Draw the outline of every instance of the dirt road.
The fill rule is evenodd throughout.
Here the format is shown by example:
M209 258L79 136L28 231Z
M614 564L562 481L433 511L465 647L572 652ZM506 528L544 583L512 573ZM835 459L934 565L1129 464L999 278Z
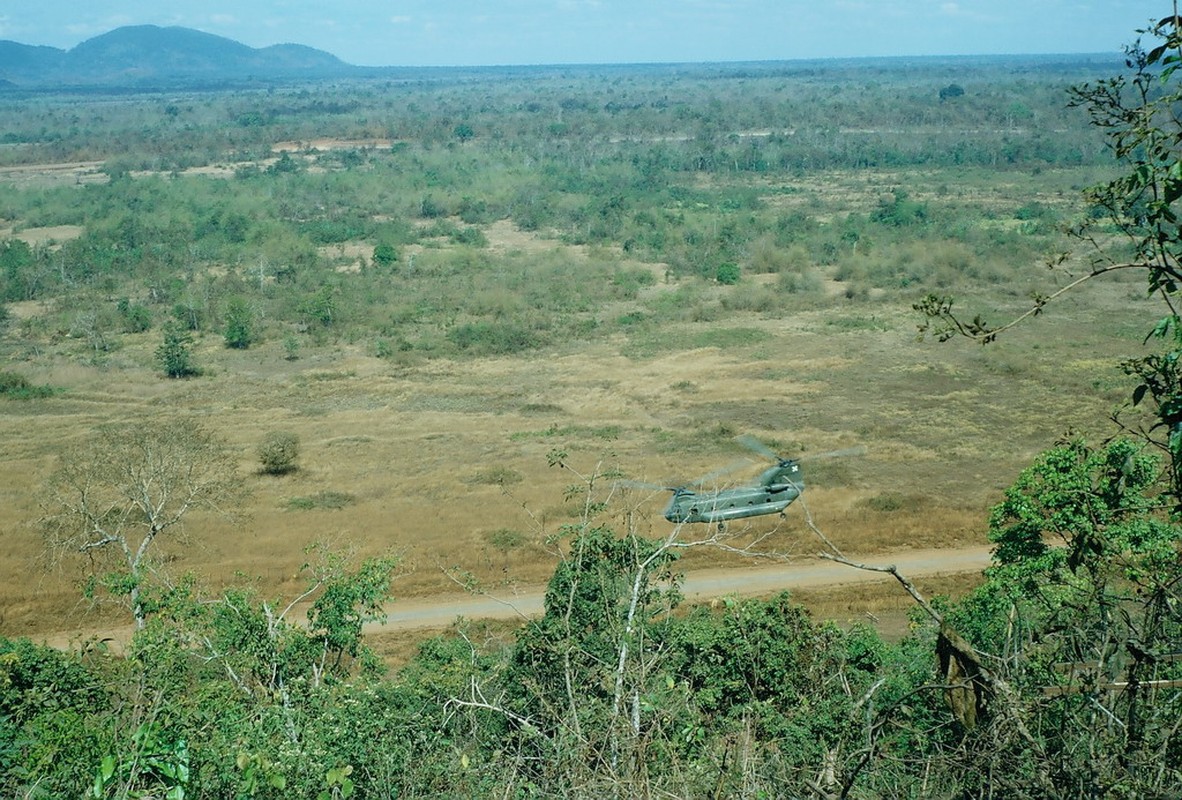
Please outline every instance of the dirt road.
M838 586L865 582L894 580L884 573L857 569L828 560L812 559L803 561L750 568L688 572L683 583L683 593L688 603L700 603L731 595L756 597L784 590ZM367 626L366 632L445 627L460 617L471 619L508 619L540 616L543 610L544 587L532 587L525 591L500 595L477 595L459 593L452 595L399 600L388 608L389 616L385 625L374 624ZM980 546L971 548L919 550L854 560L876 567L896 566L903 576L914 578L981 570L989 564L991 546Z
M785 590L839 586L894 579L883 573L857 569L824 559L810 559L758 567L696 571L687 574L683 583L683 593L688 603L701 603L727 596L757 597ZM445 628L459 618L476 619L526 619L542 615L545 586L536 586L513 593L477 595L462 593L400 599L388 606L386 623L370 623L363 628L366 634ZM990 546L967 548L918 550L855 559L869 566L882 567L893 565L905 576L913 579L982 570L989 562ZM130 640L133 629L129 626L107 630L76 629L31 636L35 641L65 649L91 639L105 640L115 648Z

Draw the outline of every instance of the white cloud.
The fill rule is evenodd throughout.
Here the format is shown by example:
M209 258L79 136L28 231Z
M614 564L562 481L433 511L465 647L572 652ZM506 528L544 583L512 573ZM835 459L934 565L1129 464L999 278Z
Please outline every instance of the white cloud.
M389 22L396 25L407 24L412 23L412 17L407 15L397 15L389 18Z

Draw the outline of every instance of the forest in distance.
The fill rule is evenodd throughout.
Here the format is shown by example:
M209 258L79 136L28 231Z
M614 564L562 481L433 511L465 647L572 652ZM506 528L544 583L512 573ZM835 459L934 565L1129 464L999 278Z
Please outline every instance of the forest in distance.
M1124 58L1064 56L465 70L235 88L0 92L0 536L0 796L21 798L770 797L824 798L1171 797L1182 782L1182 388L1178 218L1182 31L1167 19ZM908 549L952 550L992 545L985 573L882 574L871 588L688 600L686 573L822 557L857 571ZM785 457L865 448L865 457L807 461L807 490L785 515L714 525L667 523L661 486L742 483L744 436ZM532 587L545 592L541 616L504 621L459 619L442 630L373 632L393 603L459 591L510 601ZM908 621L890 634L874 623L902 608Z

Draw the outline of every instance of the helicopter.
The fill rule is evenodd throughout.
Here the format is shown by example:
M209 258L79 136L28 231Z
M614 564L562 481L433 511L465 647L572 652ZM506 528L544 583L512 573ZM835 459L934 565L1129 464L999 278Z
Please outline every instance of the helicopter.
M732 470L728 468L682 486L654 486L650 484L634 484L646 488L660 488L674 492L663 512L666 519L676 524L689 523L716 523L722 525L729 520L781 513L802 494L805 486L801 461L863 454L866 448L857 447L804 456L795 459L782 457L752 436L742 436L735 439L742 445L775 463L761 472L752 484L711 491L701 491L696 489Z

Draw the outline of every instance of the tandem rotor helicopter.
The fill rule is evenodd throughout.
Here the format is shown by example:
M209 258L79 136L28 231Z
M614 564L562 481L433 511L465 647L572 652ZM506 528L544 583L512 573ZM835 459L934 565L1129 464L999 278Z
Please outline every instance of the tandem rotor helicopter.
M716 523L721 526L728 521L741 518L781 513L802 494L805 486L801 462L818 459L859 455L866 453L863 446L803 456L795 459L782 457L752 436L738 436L736 441L756 453L776 463L765 469L752 484L703 492L702 487L734 469L730 467L681 486L665 486L635 482L625 483L641 488L665 489L673 494L663 512L666 519L676 524L687 523Z

